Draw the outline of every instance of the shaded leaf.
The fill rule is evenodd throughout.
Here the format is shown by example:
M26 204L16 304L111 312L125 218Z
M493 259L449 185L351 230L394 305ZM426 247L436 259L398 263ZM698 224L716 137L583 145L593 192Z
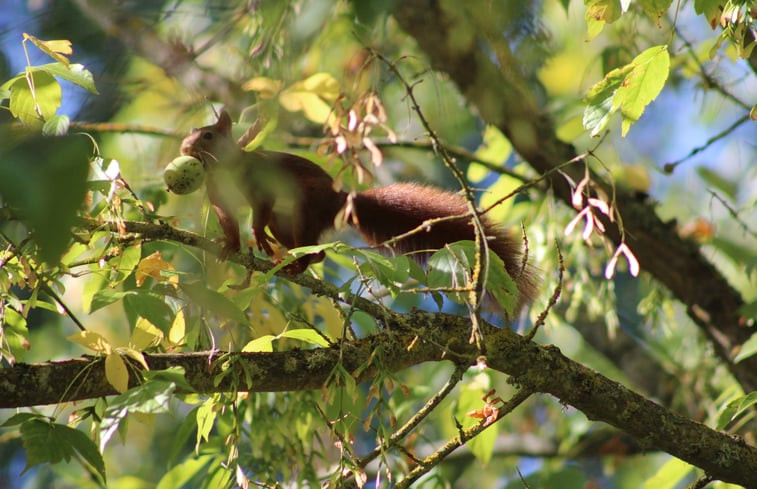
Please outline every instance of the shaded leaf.
M0 139L0 192L5 202L17 208L24 220L33 231L33 237L39 246L42 259L51 264L56 264L64 252L71 238L70 229L74 222L76 212L84 201L91 145L84 137L76 136L54 137L28 136L12 141Z

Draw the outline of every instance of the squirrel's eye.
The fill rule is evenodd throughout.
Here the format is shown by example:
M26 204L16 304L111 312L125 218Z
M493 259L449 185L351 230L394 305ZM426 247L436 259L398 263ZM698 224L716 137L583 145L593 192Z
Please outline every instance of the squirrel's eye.
M203 133L203 138L207 140L209 140L213 138L213 136L212 132L207 132Z

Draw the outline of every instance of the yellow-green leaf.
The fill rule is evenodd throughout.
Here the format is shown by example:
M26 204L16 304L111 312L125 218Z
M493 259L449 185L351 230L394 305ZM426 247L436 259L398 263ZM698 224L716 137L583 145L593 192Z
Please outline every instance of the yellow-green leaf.
M128 371L125 363L119 354L112 350L105 358L105 376L109 383L120 393L124 393L128 388L128 379L129 381Z
M276 337L272 335L264 335L249 342L242 348L242 352L273 352L272 343Z
M151 277L160 282L168 280L175 285L178 281L178 276L172 276L169 278L164 277L161 272L166 271L173 271L174 269L172 265L164 260L160 251L156 251L139 262L135 276L137 286L141 287L147 278Z
M186 326L184 314L183 310L179 310L174 319L168 333L168 340L171 345L181 345L184 341L186 333Z
M95 86L92 73L80 64L49 63L43 65L35 66L28 68L34 71L43 71L66 80L87 90L92 93L99 94Z
M622 136L626 135L630 126L640 118L648 104L655 99L662 89L668 77L670 62L668 50L666 44L649 48L636 57L632 62L633 68L616 92L613 98L613 105L620 108L622 116Z
M128 356L140 364L145 370L149 370L149 366L147 363L143 353L132 348L120 348L119 352Z
M196 442L198 448L203 439L207 442L211 430L212 430L216 417L216 404L215 399L211 398L206 401L198 408L196 414L197 418L197 437Z
M279 336L279 338L286 338L295 339L323 347L328 347L329 345L328 341L323 338L318 332L312 329L294 329L283 332Z
M306 117L312 121L321 124L325 123L332 109L325 101L316 94L312 92L287 89L281 95L279 100L282 106L287 110L292 112L303 111Z
M26 33L23 33L24 41L29 40L42 51L54 59L67 65L69 64L69 59L64 55L70 55L74 52L71 47L71 42L68 40L58 40L44 41Z
M586 8L585 18L587 23L588 29L587 35L590 40L597 36L602 31L605 24L613 22L619 18L621 14L621 6L619 0L593 0L587 1L585 0Z
M320 72L309 77L305 80L292 86L298 89L301 87L304 91L308 91L314 93L327 100L332 101L336 100L338 97L340 92L339 85L336 79L328 73Z
M659 25L659 19L663 16L673 0L640 0L639 3L647 15L653 19Z
M514 195L499 203L497 202L509 195L517 188L521 185L520 181L506 174L502 174L498 178L496 182L490 186L486 192L482 194L480 204L482 209L485 209L492 205L498 204L487 213L487 216L495 222L506 222L508 216L514 202Z
M642 489L672 489L679 486L681 481L691 473L694 468L689 464L676 458L672 458L661 467L655 475L647 480L642 487Z
M163 332L146 319L141 317L137 319L135 327L131 337L131 344L138 350L144 350L159 343L163 338Z
M483 139L481 146L476 150L475 155L483 161L497 162L503 164L508 158L512 151L512 147L509 141L496 127L489 125L484 132ZM472 182L479 182L485 178L489 173L489 169L482 165L473 162L468 168L466 177Z
M276 80L266 77L254 77L243 84L241 89L248 91L257 91L261 99L268 99L273 97L280 91L282 84L281 80Z
M113 350L111 345L101 334L91 331L81 331L67 337L67 339L98 353L109 353Z
M27 69L26 76L16 78L9 88L11 92L9 108L13 116L18 118L24 123L33 127L41 127L43 122L54 115L61 103L62 97L61 87L54 77L45 72L31 70Z

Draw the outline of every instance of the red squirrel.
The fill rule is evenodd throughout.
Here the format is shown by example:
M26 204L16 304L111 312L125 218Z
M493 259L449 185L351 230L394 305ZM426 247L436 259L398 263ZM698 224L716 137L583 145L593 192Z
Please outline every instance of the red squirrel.
M192 130L181 144L181 154L201 159L206 171L206 186L210 202L224 232L224 250L228 252L239 251L240 245L238 222L219 183L217 170L224 169L229 172L252 209L252 233L258 248L269 256L273 256L273 239L288 249L317 244L320 235L333 227L335 219L347 202L348 193L333 189L333 179L320 166L304 158L287 153L259 150L244 152L231 136L231 117L224 110L215 124ZM469 211L467 202L460 196L438 188L411 183L399 183L360 192L353 196L351 216L347 221L360 232L369 245L376 246L421 226L426 220L449 216L465 216ZM523 263L524 258L520 241L492 222L485 216L481 216L489 248L503 260L507 272L516 282L519 293L516 303L520 306L534 299L537 291L537 281L532 266ZM438 249L452 242L474 239L474 228L470 218L443 221L388 245L395 252L419 252ZM289 271L303 271L309 264L324 260L322 253L302 256ZM265 233L267 225L274 239Z

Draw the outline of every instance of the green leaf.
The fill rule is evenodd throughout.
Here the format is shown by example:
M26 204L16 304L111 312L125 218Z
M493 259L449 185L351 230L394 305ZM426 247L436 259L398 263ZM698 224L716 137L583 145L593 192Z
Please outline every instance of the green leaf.
M145 382L125 392L110 399L109 406L103 417L100 427L100 447L103 451L106 445L119 428L129 413L136 412L147 414L156 414L168 412L170 407L170 402L177 387L180 386L188 391L192 390L184 378L182 368L172 367L170 371L144 372Z
M186 372L184 368L179 366L174 366L163 370L147 371L142 372L143 377L148 381L157 383L161 382L166 383L171 383L185 392L194 392L194 388L186 381Z
M11 142L6 139L0 140L0 192L5 202L18 209L24 220L33 231L33 237L39 246L42 259L51 264L57 263L69 244L71 237L70 233L77 211L84 201L91 148L91 143L82 136L48 137L26 135Z
M166 462L168 467L172 466L179 455L185 448L186 443L195 431L197 426L197 412L200 406L196 406L189 412L185 416L180 426L172 438L172 445L170 454Z
M175 466L164 475L157 484L156 489L172 489L181 488L195 477L205 477L210 469L221 461L214 455L202 455L195 458L191 458L180 464ZM197 487L211 487L208 486L197 484Z
M379 253L369 250L355 250L355 252L364 258L368 269L363 272L367 275L374 277L378 282L387 287L388 287L394 295L398 290L398 285L406 282L409 276L409 260L406 256L400 255L393 257L388 257Z
M249 323L245 313L230 300L216 291L209 289L199 282L192 283L181 283L180 287L189 297L194 302L220 316L238 323L243 324Z
M120 282L129 277L139 263L142 255L142 250L141 243L138 242L123 249L120 255L109 260L108 264L111 269L117 273L117 277L115 280L111 280L111 283Z
M196 448L200 445L203 440L207 441L209 440L209 436L215 422L218 406L213 397L201 404L196 412L197 416L197 429Z
M32 419L40 419L40 415L31 413L16 413L4 422L0 426L6 427L18 425L28 421Z
M669 53L666 44L649 48L636 57L631 63L634 67L617 90L613 99L613 105L620 107L622 118L622 136L626 135L631 124L635 123L641 116L649 103L656 98L664 86L668 76L670 63Z
M139 290L133 291L124 296L123 304L126 311L133 317L140 316L146 319L159 328L163 333L167 333L172 325L174 314L171 308L166 304L164 296L152 292Z
M70 41L65 39L61 40L55 40L45 41L25 33L23 35L24 41L29 40L37 47L46 54L64 64L68 64L68 59L65 55L71 55L73 52Z
M737 363L756 354L757 354L757 334L753 334L746 342L744 342L738 354L734 359L734 362Z
M722 10L723 0L694 0L694 6L695 12L704 16L712 29L715 29L718 25Z
M468 415L472 412L480 412L485 406L484 396L491 389L489 376L485 373L479 373L469 382L462 385L455 409L455 416L466 429L480 423L482 419ZM498 431L498 423L490 426L466 445L481 463L486 464L491 460Z
M42 134L46 136L62 136L68 133L70 121L67 115L54 115L43 124L42 130Z
M680 482L682 481L693 471L694 467L687 463L676 458L672 458L661 467L655 475L647 480L642 487L642 489L673 489L680 486Z
M292 329L284 332L279 335L279 338L287 338L294 339L317 345L317 346L326 347L330 346L324 337L316 331L311 329Z
M597 137L607 124L610 117L616 110L620 109L622 117L622 136L626 135L631 124L637 121L643 113L646 107L661 91L667 79L670 61L667 46L663 45L647 49L628 64L620 68L615 69L606 75L604 79L593 86L588 92L585 98L587 106L584 112L584 127L591 132L592 137Z
M71 64L67 66L61 63L52 63L33 67L30 69L47 72L51 75L61 78L85 89L94 94L99 94L95 86L92 73L80 64Z
M122 299L128 295L136 293L132 291L122 291L109 288L105 288L94 293L89 309L89 313L96 311L117 301Z
M717 429L725 429L730 422L746 411L751 409L757 402L757 391L755 391L729 402L725 409L720 414L717 425Z
M622 11L619 0L585 0L586 8L585 18L588 27L587 32L589 40L595 38L602 30L606 23L612 23L620 17Z
M583 123L585 128L590 131L590 137L597 137L601 131L605 128L611 116L617 109L612 103L613 95L633 68L630 64L623 67L614 69L605 75L604 79L590 88L584 100L588 104L584 112Z
M500 257L494 253L489 253L489 266L486 285L487 292L491 294L506 313L511 315L515 307L516 298L519 294L515 280L507 273L504 263Z
M25 124L37 128L42 127L42 122L53 116L60 105L62 98L62 91L59 83L48 73L27 69L26 76L18 77L9 87L11 92L9 108L13 116L18 118ZM33 84L34 90L30 87L30 79Z
M260 337L250 341L242 348L241 352L273 352L273 340L277 338L273 335L264 335Z
M10 349L10 351L16 361L23 361L28 351L28 337L29 333L26 318L21 314L12 308L7 306L4 309L3 340Z
M82 432L64 425L43 421L39 419L33 419L22 424L20 428L23 444L27 453L27 464L22 474L32 467L44 463L56 463L64 460L69 461L76 453L98 472L104 481L106 480L105 467L102 457L94 442Z
M665 13L672 2L672 0L639 0L640 5L648 16L658 23L659 27L659 20Z

